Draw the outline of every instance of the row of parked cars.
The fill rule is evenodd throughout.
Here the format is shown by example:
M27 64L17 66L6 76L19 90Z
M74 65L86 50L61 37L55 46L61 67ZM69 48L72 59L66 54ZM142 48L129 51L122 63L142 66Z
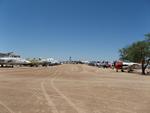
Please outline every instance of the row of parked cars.
M93 66L95 66L101 68L109 68L113 67L113 64L111 62L107 61L91 61L91 63L90 61L88 65Z

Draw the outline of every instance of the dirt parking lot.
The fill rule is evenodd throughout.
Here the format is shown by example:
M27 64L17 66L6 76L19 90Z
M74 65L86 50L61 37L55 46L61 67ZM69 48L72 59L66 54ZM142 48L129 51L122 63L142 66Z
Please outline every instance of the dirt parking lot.
M117 73L115 71L108 69L100 69L95 67L91 67L86 65L75 65L67 64L63 65L45 68L41 67L37 68L4 68L0 68L0 113L150 113L150 76L143 76L134 74L122 73L121 72Z

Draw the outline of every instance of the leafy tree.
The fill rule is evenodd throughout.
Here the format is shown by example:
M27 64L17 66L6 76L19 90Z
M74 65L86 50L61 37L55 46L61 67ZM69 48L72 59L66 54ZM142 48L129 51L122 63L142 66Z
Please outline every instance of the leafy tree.
M146 34L145 35L146 38L144 39L148 41L149 43L150 41L150 33Z
M123 61L127 60L132 62L141 63L142 65L142 74L145 74L145 70L150 63L150 34L146 34L145 37L146 35L146 39L142 41L138 41L126 47L119 50L120 54L120 59L124 60Z

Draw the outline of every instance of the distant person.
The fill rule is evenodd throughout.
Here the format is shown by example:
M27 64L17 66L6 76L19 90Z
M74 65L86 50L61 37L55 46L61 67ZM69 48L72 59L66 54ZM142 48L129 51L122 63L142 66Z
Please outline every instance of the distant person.
M112 68L115 69L115 66L117 61L114 61L112 65Z
M122 71L123 62L122 61L116 61L114 64L116 71L117 73L120 68Z

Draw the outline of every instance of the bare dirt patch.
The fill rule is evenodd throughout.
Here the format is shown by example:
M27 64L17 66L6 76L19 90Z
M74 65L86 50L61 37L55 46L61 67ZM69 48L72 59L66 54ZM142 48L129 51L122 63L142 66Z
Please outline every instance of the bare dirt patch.
M150 77L143 76L134 74L122 73L117 73L112 70L108 69L101 69L84 65L73 65L67 64L69 65L64 65L52 67L45 68L39 67L41 68L13 68L5 69L1 68L0 71L0 113L150 113Z

